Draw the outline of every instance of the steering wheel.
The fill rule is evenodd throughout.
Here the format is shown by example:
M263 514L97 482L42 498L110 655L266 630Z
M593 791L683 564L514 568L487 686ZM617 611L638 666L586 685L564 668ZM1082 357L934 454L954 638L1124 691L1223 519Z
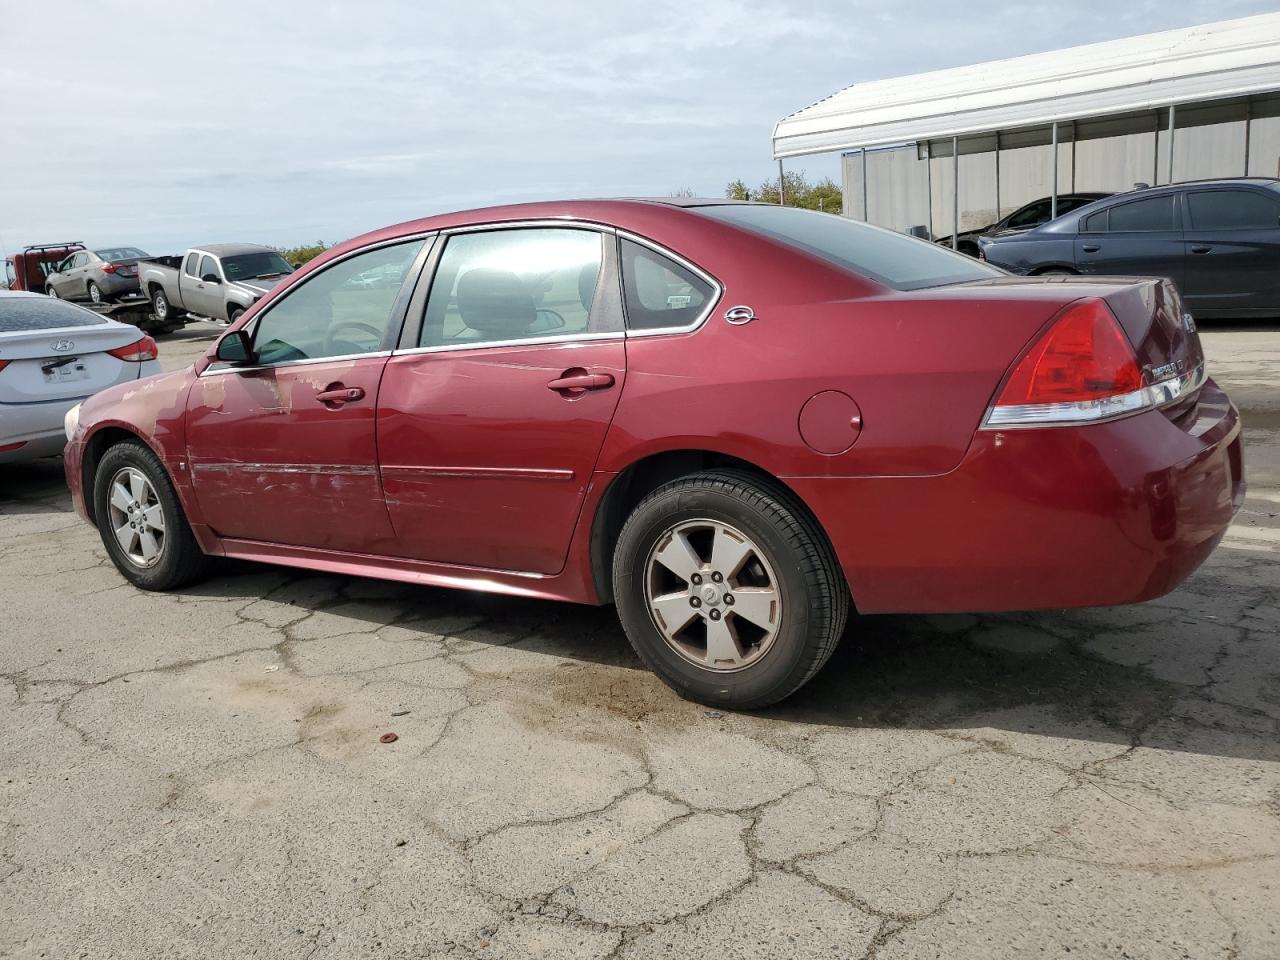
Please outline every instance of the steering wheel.
M364 349L364 345L359 340L340 336L340 332L349 329L368 334L372 340L372 344L367 349L375 350L380 347L384 335L382 330L371 324L356 320L341 321L330 328L326 340L326 352L331 351L337 343L344 342Z
M541 332L560 329L565 326L564 317L558 312L552 309L544 307L536 307L537 318L531 328L532 332Z

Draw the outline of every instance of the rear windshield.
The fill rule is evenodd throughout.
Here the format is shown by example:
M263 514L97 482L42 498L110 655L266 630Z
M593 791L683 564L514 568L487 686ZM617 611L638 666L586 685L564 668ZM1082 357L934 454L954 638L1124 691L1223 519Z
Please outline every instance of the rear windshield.
M697 213L736 225L820 257L848 270L895 289L908 290L986 279L1003 275L1002 271L933 243L920 240L834 214L761 204L728 204L695 208Z
M0 334L4 333L100 325L106 323L106 319L77 306L43 296L22 296L0 295Z
M108 248L95 251L96 255L104 260L112 262L123 260L138 259L145 259L149 256L145 252L137 248L131 247L121 247L119 248Z

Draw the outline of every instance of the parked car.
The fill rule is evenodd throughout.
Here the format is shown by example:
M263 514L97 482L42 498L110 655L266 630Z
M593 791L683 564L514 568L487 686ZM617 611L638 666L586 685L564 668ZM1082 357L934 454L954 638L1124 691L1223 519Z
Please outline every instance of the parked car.
M190 314L207 317L225 323L232 323L294 269L278 252L268 247L249 244L212 244L188 250L185 255L152 258L139 264L142 290L151 302L154 315L162 321Z
M0 464L61 454L65 441L63 422L66 412L97 391L118 384L133 384L141 377L158 372L156 341L134 327L111 320L84 308L31 292L0 291Z
M79 242L62 243L26 246L21 252L5 259L5 288L16 291L46 292L47 278L69 256L85 247Z
M115 247L95 250L82 249L68 256L45 279L45 292L52 297L69 300L87 300L95 304L114 302L130 297L139 297L138 262L149 255L135 247Z
M1048 222L1053 218L1053 201L1051 197L1043 197L1018 208L997 222L958 234L956 250L969 256L978 257L980 250L979 243L980 237L997 234L1020 233ZM1057 215L1061 216L1087 204L1111 195L1106 193L1071 193L1060 195L1057 199ZM952 240L951 234L936 240L938 244L950 247Z
M1057 274L1165 276L1175 281L1191 314L1198 318L1220 316L1243 318L1280 316L1280 180L1269 177L1187 182L1132 191L1087 206L1022 235L990 237L981 241L982 256L989 262L1021 275Z
M1089 277L1061 283L1017 278L933 244L816 211L728 201L610 201L523 204L416 220L345 242L309 263L252 306L193 366L90 398L69 416L65 468L76 511L96 525L121 575L145 589L174 589L202 577L211 556L585 603L614 603L638 655L684 696L720 706L759 707L791 695L824 664L841 636L851 604L865 614L1054 608L1142 601L1174 589L1217 545L1244 497L1239 414L1206 372L1199 338L1168 281ZM365 284L393 267L396 283Z

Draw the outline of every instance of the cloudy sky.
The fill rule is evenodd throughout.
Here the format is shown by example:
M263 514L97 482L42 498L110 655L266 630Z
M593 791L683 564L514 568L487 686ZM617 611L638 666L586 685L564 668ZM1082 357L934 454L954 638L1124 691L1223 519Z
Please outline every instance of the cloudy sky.
M140 245L162 254L196 243L237 240L283 245L344 238L378 226L440 211L520 200L573 196L665 195L682 188L717 196L734 177L756 183L774 173L769 140L775 120L852 83L1269 11L1274 2L1165 0L992 3L836 0L647 0L643 3L577 0L439 2L435 0L263 3L226 0L204 4L65 0L56 5L0 0L0 252L51 239ZM814 175L840 177L837 157L794 162Z

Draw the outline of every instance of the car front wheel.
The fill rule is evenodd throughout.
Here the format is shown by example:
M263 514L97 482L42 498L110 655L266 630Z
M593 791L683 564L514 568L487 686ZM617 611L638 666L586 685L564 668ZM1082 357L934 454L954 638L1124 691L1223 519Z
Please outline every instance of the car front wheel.
M160 461L150 449L137 440L113 445L103 456L95 473L93 493L94 511L101 537L111 559L122 575L137 586L149 590L169 590L194 582L205 575L210 562L195 540L175 491Z
M680 695L709 705L743 709L761 708L790 696L812 677L833 653L845 626L849 604L847 588L829 545L811 517L781 486L748 473L726 470L680 478L655 489L638 504L623 527L614 555L613 586L621 622L638 656Z

